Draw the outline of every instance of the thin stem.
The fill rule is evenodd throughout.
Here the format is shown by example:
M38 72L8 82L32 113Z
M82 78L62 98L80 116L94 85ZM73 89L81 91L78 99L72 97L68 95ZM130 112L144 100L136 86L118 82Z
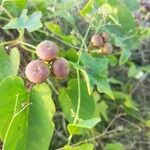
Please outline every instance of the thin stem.
M77 47L69 43L68 43L61 39L61 36L60 38L56 36L58 35L55 34L55 36L49 35L52 37L66 45L67 45L78 50L80 50L80 47Z
M33 45L26 43L22 41L18 41L18 43L19 43L32 48L35 49L37 48Z
M9 19L2 16L0 16L0 20L1 19L5 21L9 21Z
M14 43L17 43L17 40L13 40L11 41L1 42L0 45L1 46Z
M14 119L16 117L28 107L31 103L29 103L23 107L20 111L15 114Z
M1 14L3 10L11 20L12 19L13 19L12 15L10 14L8 10L4 7L3 8L4 1L1 6L1 11L2 9Z
M76 115L74 119L74 122L73 123L75 124L79 118L79 113L81 101L81 91L80 78L79 70L77 68L76 70L77 76L78 90L78 103L77 108Z
M50 85L50 86L54 92L58 95L58 91L57 90L54 86L52 82L51 83L50 79L45 80L47 81L48 85Z
M77 146L81 144L89 142L98 138L106 136L117 132L119 130L117 129L113 129L113 130L102 133L95 136L81 141L77 143L71 145L71 147ZM57 148L59 149L55 149L58 150L63 150L63 148Z
M92 24L93 23L91 23L88 28L86 33L82 41L82 43L79 53L79 55L77 63L78 65L80 62L80 60L83 49L85 42L91 28Z
M32 4L36 11L40 11L38 9L32 0L30 0L28 1Z
M30 49L23 45L21 45L23 49L24 49L32 53L37 53L35 51Z
M79 114L81 102L81 93L80 78L79 69L76 69L77 76L78 88L78 100L76 113L73 123L76 124L78 119L79 119ZM81 49L80 47L79 55L77 63L79 66L81 56L83 49L84 45L86 45L85 42L89 32L91 28L92 23L91 23L88 28L86 33L83 39L82 40ZM72 136L71 134L68 138L68 145L70 145L72 137Z
M80 70L76 69L77 76L78 88L78 101L76 114L74 119L73 124L77 124L76 123L79 118L79 114L81 101L81 91L80 78L79 71ZM68 145L70 145L72 137L72 136L71 134L68 138Z

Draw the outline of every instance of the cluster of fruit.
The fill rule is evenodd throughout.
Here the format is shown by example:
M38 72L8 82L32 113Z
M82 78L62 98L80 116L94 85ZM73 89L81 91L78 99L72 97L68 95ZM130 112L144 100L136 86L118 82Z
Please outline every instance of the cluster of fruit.
M113 47L111 43L109 43L109 35L105 32L101 33L100 35L96 34L92 36L91 41L91 45L92 47L100 49L100 52L106 54L111 54L113 50Z
M63 79L67 77L69 73L70 69L69 64L67 60L61 57L58 57L59 50L57 45L54 42L46 40L42 42L37 46L36 51L37 55L39 59L31 61L26 67L25 72L25 74L29 81L33 83L41 83L45 81L47 81L46 80L50 74L50 72L58 79Z
M146 0L141 0L140 3L141 6L139 10L134 13L134 16L138 25L150 26L150 1Z

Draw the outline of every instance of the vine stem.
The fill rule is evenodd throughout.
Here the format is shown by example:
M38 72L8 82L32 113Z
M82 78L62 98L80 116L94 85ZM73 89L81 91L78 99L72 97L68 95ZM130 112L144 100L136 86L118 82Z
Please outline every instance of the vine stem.
M18 43L19 43L32 48L35 49L36 49L36 47L30 44L26 43L22 41L18 41Z
M8 41L0 43L0 46L6 45L9 44L7 45L12 44L20 44L23 46L21 47L28 51L32 53L37 53L35 51L28 48L29 47L33 49L37 49L36 48L35 46L24 42L20 40L18 40L19 38L16 39L16 40Z
M50 86L54 92L58 95L58 91L57 90L53 84L50 79L45 80L47 81L48 85L50 85Z
M81 102L81 91L80 78L79 69L76 68L77 77L78 91L78 100L76 114L74 119L73 124L76 124L79 118L79 114ZM81 47L79 51L79 55L77 63L79 65L81 57L82 52L85 45L86 45L85 42L91 28L92 23L90 23L90 24L83 39L82 38L82 42ZM68 145L70 145L72 137L72 135L69 135L68 140Z

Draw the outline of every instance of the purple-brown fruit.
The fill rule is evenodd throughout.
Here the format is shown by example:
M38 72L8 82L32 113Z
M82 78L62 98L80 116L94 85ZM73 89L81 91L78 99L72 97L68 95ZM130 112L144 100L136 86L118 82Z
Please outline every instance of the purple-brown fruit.
M67 60L63 58L56 58L58 59L54 60L51 67L53 75L58 79L63 79L67 77L69 73L70 69L69 64Z
M32 61L27 65L25 70L25 74L29 81L33 83L41 83L45 81L48 77L50 72L48 67L45 63L40 60L34 60Z
M92 46L99 48L103 45L103 39L98 35L93 35L91 39L91 42Z
M107 54L111 54L113 50L113 48L111 44L109 43L105 43L102 49L102 53Z
M37 54L37 55L39 58L45 61L50 61L56 58L57 58L59 51L58 47L55 43L48 40L46 40L42 42L37 46L36 50Z
M108 42L109 40L109 36L106 32L102 32L104 33L101 33L101 36L104 42Z

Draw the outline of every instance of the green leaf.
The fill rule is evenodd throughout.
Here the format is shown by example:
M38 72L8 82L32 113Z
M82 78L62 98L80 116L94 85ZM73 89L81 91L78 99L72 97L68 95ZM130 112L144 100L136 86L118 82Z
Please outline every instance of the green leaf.
M20 60L20 56L18 50L15 48L12 49L10 53L10 54L9 56L1 46L0 49L0 81L1 81L5 78L12 75L17 75L18 70L19 68Z
M24 8L26 4L26 0L3 0L4 5L6 2L10 2L8 3L13 2L19 7Z
M68 60L72 61L72 62L76 63L78 59L77 51L74 49L70 49L66 51L62 51L64 52L64 57Z
M49 31L61 38L64 42L71 44L73 44L77 42L77 40L75 36L71 35L65 35L61 30L60 26L56 24L55 24L52 22L49 22L45 23L45 24Z
M40 149L47 150L49 147L50 141L53 134L54 128L54 124L52 120L53 116L55 112L55 107L52 98L52 93L50 89L47 84L44 83L44 84L37 85L32 89L30 99L30 104L31 102L29 113L29 117L28 136L28 145L29 149L34 150L42 150Z
M97 84L97 88L100 93L104 93L108 95L113 99L114 98L109 84L107 80L107 75L108 59L106 58L102 58L104 57L98 58L92 57L92 56L85 52L84 51L81 55L81 60L84 65L84 69L81 69L81 71L83 74L86 81L87 86L89 94L91 94L93 90L95 84L96 86Z
M42 27L42 23L41 23L40 19L42 15L42 13L40 12L35 12L32 14L28 16L27 15L27 9L24 9L22 12L21 16L19 17L21 18L17 18L10 20L11 21L2 28L7 29L26 29L30 32L32 32L41 28Z
M116 56L112 55L108 55L107 57L109 60L109 64L112 66L116 66L118 64L118 60Z
M138 74L139 70L139 69L135 64L131 62L130 65L130 67L128 71L128 77L134 77Z
M69 122L73 122L77 109L78 97L77 91L76 93L74 92L78 90L77 89L78 86L77 81L76 79L71 79L68 84L68 88L64 88L59 91L59 100L61 107L63 110L65 117ZM96 105L95 101L94 101L92 96L89 96L87 90L85 81L81 80L80 79L81 93L81 101L79 113L79 118L85 120L92 119L90 118L97 117L95 114Z
M108 121L108 115L107 111L108 107L107 103L105 101L101 101L101 102L97 104L97 113L99 113L103 116L106 121Z
M128 32L135 29L136 25L133 17L131 13L125 6L121 5L119 5L117 9L117 13L119 22L121 25L121 26L125 32ZM125 21L126 19L126 23Z
M135 21L131 13L127 7L120 1L116 0L108 0L108 3L116 9L117 10L113 12L116 12L112 15L117 16L119 24L121 25L121 30L122 30L127 33L128 32L135 29L136 26ZM125 21L126 19L126 23Z
M72 123L67 126L68 130L71 135L78 134L82 134L88 130L93 128L96 124L100 122L102 120L99 118L91 118L93 119L85 120L78 120L80 121L76 124L74 124Z
M91 12L93 8L94 0L88 0L88 1L84 7L83 7L81 11L80 9L80 14L81 16L85 16L87 13Z
M81 145L73 147L69 146L66 146L62 149L67 150L93 150L94 149L94 145L92 144L81 144Z
M131 50L137 47L139 42L138 42L142 36L143 35L137 34L139 33L135 21L131 12L126 6L123 2L116 0L108 0L108 3L114 8L111 15L109 17L109 24L108 24L104 27L106 31L108 31L114 40L115 45L121 47L122 49L121 56L119 62L120 65L124 64L127 61L131 54ZM131 1L130 3L132 3Z
M117 91L113 91L115 98L115 99L124 100L124 102L123 102L126 107L130 109L134 109L132 110L138 111L138 109L137 104L133 101L131 96L122 92Z
M140 67L140 69L148 73L150 73L150 65L148 65Z
M128 59L130 57L131 53L130 49L124 48L123 47L121 54L121 56L119 60L119 65L123 65Z
M0 94L1 92L0 99L0 126L0 137L4 143L5 150L6 149L13 149L20 150L20 146L22 150L30 149L33 150L48 149L49 147L50 142L54 129L54 125L52 119L53 116L55 111L55 107L53 102L51 98L51 91L48 86L49 85L44 84L40 84L33 87L32 92L31 90L30 101L29 98L29 94L26 90L22 79L18 77L9 77L1 82L0 87Z
M121 81L114 78L110 78L109 81L110 83L115 84L123 85L124 83Z
M27 0L3 0L3 5L9 12L12 16L16 16L16 17L20 15L21 11L25 8Z
M6 132L14 114L14 109L16 113L23 109L24 106L28 103L29 97L29 96L26 90L22 79L18 77L9 77L5 79L0 83L0 121L1 119L0 126L0 137L3 141L4 140ZM16 117L15 119L14 117L12 124L13 128L10 128L7 136L7 140L5 143L6 148L7 146L7 142L8 144L11 143L13 148L14 147L15 147L18 141L23 135L22 131L23 127L24 125L25 127L24 118L26 117L28 110L26 109L23 114L21 112L18 116L16 116L20 118L20 123ZM19 122L19 123L16 124L15 121ZM11 145L8 149L10 149ZM16 139L15 140L15 141L12 140ZM8 138L11 137L10 139Z
M129 10L133 12L134 11L138 10L140 6L140 5L138 0L123 0L123 2L127 7Z
M106 145L104 149L105 150L125 150L124 146L120 143L109 143L107 144Z
M43 12L47 10L48 4L51 2L48 0L34 0L30 1L27 3L28 7L32 9L32 10L36 8L37 10L41 10Z
M147 120L146 122L146 126L149 127L150 127L150 120Z
M15 102L17 98L17 94L18 95L18 99L19 103L18 107L21 109L21 103L23 103L27 101L25 100L27 97L27 93L25 89L23 81L18 77L11 77L4 79L0 84L0 111L1 109L0 114L0 120L2 120L6 118L10 118L12 115L14 110Z

